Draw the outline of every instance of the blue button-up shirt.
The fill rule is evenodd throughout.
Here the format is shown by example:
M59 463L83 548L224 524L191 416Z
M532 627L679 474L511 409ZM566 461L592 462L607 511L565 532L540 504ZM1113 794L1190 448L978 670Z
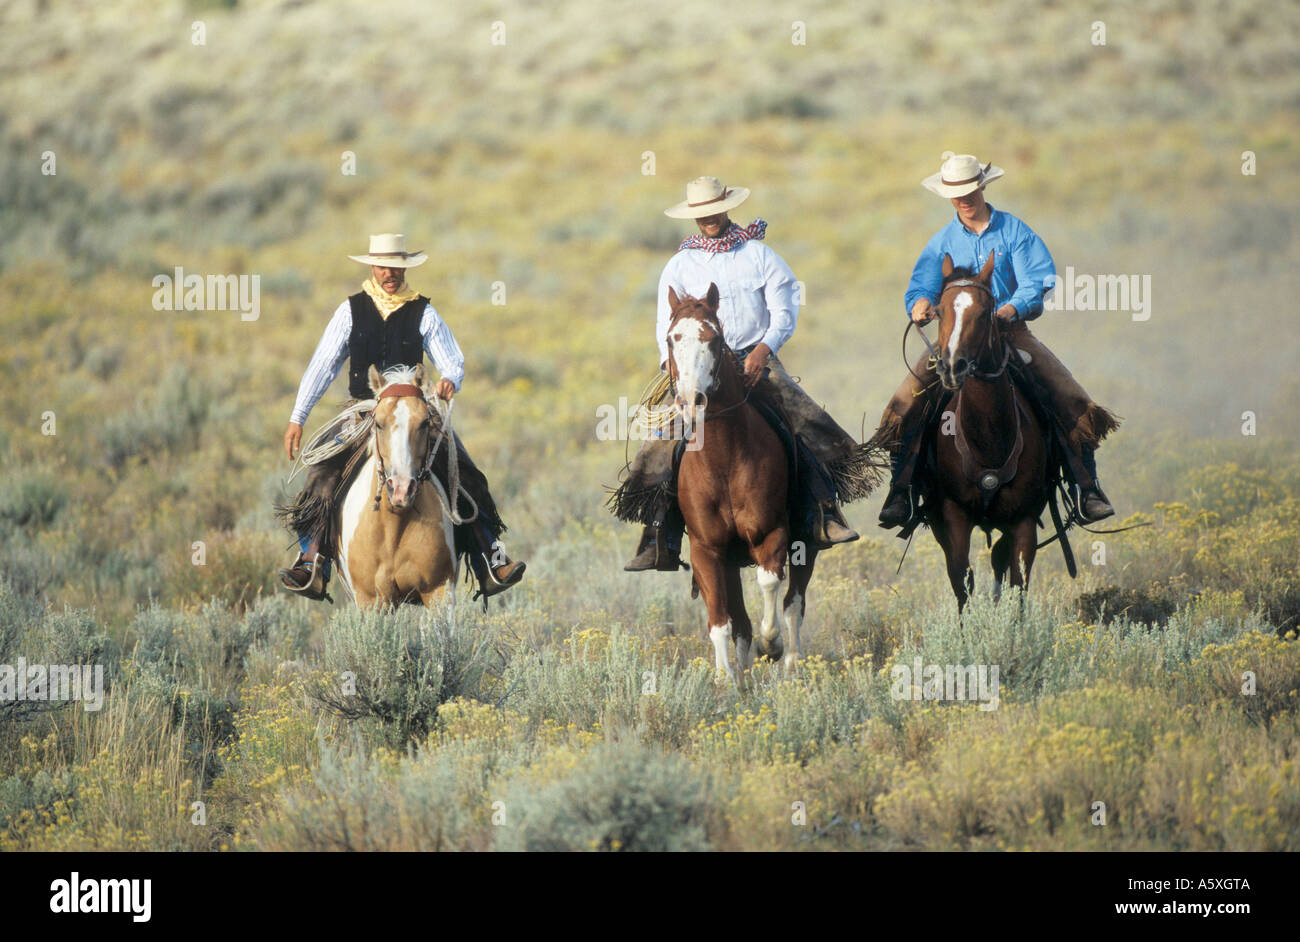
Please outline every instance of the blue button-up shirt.
M1054 262L1043 240L1025 223L1010 213L998 211L989 203L991 215L987 228L979 235L966 228L957 215L931 238L918 258L905 294L905 309L909 315L914 303L923 296L937 305L942 281L942 260L945 253L951 256L954 266L980 272L991 250L996 253L991 285L997 309L1010 302L1017 310L1016 320L1032 320L1042 313L1044 296L1056 273Z

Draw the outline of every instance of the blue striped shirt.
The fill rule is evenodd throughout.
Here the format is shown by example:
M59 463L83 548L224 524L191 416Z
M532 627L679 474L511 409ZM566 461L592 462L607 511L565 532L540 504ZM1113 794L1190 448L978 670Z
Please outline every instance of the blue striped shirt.
M945 253L951 256L954 266L980 272L991 250L996 253L991 285L997 309L1010 302L1017 310L1016 320L1033 320L1042 313L1044 295L1049 285L1054 284L1055 268L1054 262L1043 240L1025 223L1010 213L998 211L989 203L991 215L987 228L978 235L966 228L957 215L930 239L917 261L905 294L905 309L909 316L914 302L923 297L937 305L942 281L942 260Z
M350 300L345 300L334 313L324 332L313 356L301 381L290 422L303 425L314 406L324 394L348 358L352 316ZM450 329L430 303L424 311L419 328L427 354L439 370L441 377L450 380L459 393L464 377L464 357Z

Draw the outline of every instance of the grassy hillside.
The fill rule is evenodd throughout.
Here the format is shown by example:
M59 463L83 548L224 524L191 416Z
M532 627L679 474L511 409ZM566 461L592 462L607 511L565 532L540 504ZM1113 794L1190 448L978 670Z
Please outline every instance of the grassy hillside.
M5 384L0 393L0 657L104 663L114 686L103 712L0 713L0 847L339 847L347 814L385 797L374 847L447 846L963 847L1296 848L1297 650L1272 638L1300 623L1294 363L1300 356L1286 301L1300 290L1294 229L1300 11L1261 2L1113 4L801 4L797 15L770 1L740 4L400 4L378 19L362 3L19 3L0 8L0 323ZM1053 547L1040 556L1030 610L978 608L974 633L958 634L937 547L923 532L896 576L900 543L874 534L878 498L846 509L865 539L824 556L813 583L805 648L818 658L792 680L763 673L749 694L714 686L687 576L621 573L636 536L601 509L625 448L596 439L596 408L637 394L654 367L653 300L660 269L688 228L661 215L700 172L754 189L737 219L767 218L770 242L807 286L798 331L781 357L847 428L870 430L901 375L902 292L917 251L952 211L918 185L946 150L973 151L1008 171L987 193L1042 234L1062 271L1151 276L1152 313L1048 312L1033 328L1126 424L1100 454L1102 476L1122 518L1154 525L1122 536L1078 541L1085 572L1071 584ZM490 479L529 577L484 615L463 606L461 635L448 641L405 615L373 618L274 595L289 538L270 517L288 467L279 444L299 379L331 311L366 273L345 257L385 230L403 231L432 257L410 279L448 319L468 359L457 427ZM892 700L887 667L912 657L1002 659L1010 672L999 711ZM155 311L152 277L176 269L260 276L261 313ZM560 814L575 792L599 796L613 789L672 792L682 803L632 836L621 821L589 835ZM346 669L383 694L380 709L358 715L324 680ZM1115 794L1108 828L1088 825L1086 797ZM484 793L507 803L517 827L495 829ZM192 827L187 808L200 797L212 807L210 826ZM308 422L310 431L345 393L341 379ZM789 825L794 800L808 801L809 829ZM1259 674L1259 699L1239 694L1244 669ZM659 677L659 700L639 695L644 670Z

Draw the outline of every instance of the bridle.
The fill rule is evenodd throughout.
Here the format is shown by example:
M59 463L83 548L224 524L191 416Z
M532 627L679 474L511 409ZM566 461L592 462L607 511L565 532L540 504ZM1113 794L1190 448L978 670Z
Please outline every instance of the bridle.
M973 288L983 292L988 296L990 304L988 315L990 319L989 349L992 350L996 339L1002 339L997 327L996 300L992 291L986 284L972 278L960 278L944 285L940 297L938 306L942 306L944 297L950 290L960 288ZM966 374L986 381L996 379L1005 372L1011 353L1011 344L1003 342L1003 354L1001 362L997 368L991 372L983 371L972 361L969 369ZM921 326L909 319L908 329L915 328L929 352L928 363L942 381L942 375L938 373L937 366L947 361L944 353L936 348L925 335ZM907 330L904 332L904 359L909 371L919 381L926 384L922 378L916 374L906 356L906 340Z
M448 456L449 486L452 503L458 503L455 499L458 491L463 494L473 507L473 513L468 517L463 517L439 494L445 512L455 524L467 523L477 518L478 508L472 497L459 485L459 470L454 435L448 435L452 403L448 402L445 415L439 414L437 408L426 399L422 389L414 384L394 383L382 389L376 400L376 409L380 400L387 398L420 397L430 408L432 413L440 417L438 435L429 446L419 471L412 480L411 499L413 503L420 484L433 477L432 465L437 452L443 441L447 441ZM381 505L384 486L387 477L381 452L378 446L378 424L373 422L372 414L377 481L373 510L378 511Z
M700 318L700 322L713 330L723 355L716 358L709 376L709 389L716 389L720 381L720 373L724 359L732 362L734 367L737 356L726 343L719 321ZM706 421L710 418L716 418L742 406L747 402L753 387L746 387L744 396L738 401L728 406L710 411L707 407L707 396L702 421ZM669 359L670 377L674 401L677 395L677 369L675 359L670 351ZM669 335L675 324L687 315L681 315L674 318L669 327ZM667 343L672 347L672 341L670 336Z

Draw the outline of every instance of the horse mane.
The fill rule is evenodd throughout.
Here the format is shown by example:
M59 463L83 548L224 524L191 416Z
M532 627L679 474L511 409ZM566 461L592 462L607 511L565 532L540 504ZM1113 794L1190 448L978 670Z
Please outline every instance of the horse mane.
M674 323L697 309L701 313L699 319L717 328L718 335L723 336L722 326L716 312L710 312L703 299L698 298L688 295L682 295L678 297L679 305L670 323Z
M947 277L943 279L942 286L946 288L950 282L960 279L975 279L979 273L965 267L959 267L954 269Z
M385 370L382 375L385 387L396 383L415 384L415 372L417 367L412 366L398 365Z

